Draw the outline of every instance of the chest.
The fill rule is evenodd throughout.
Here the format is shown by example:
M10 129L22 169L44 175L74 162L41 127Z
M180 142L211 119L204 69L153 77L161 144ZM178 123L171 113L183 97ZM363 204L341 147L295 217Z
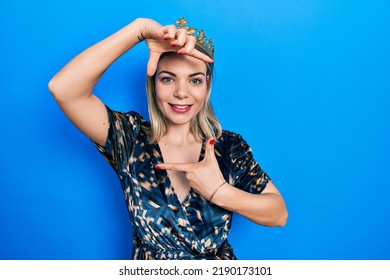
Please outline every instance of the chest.
M160 144L160 149L164 163L194 163L199 161L202 148L202 143L197 143L191 146L181 147L173 147L168 145ZM186 173L179 171L172 171L168 170L167 173L168 176L175 193L177 195L180 202L184 201L190 190L190 186L186 177Z

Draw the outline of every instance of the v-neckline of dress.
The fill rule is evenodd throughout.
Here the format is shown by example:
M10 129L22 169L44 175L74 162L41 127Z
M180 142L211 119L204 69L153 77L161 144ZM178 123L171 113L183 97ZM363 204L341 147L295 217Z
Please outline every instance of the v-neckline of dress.
M176 202L173 204L183 207L185 207L192 196L194 191L191 187L182 201L181 202L170 179L167 170L161 170L161 171L166 180L166 184L169 189L170 193L170 196L168 197L168 201L172 202ZM155 148L158 153L158 162L163 163L164 163L164 160L160 146L158 142L155 143ZM199 153L198 162L202 161L204 159L205 149L205 140L203 139L202 141L201 148Z

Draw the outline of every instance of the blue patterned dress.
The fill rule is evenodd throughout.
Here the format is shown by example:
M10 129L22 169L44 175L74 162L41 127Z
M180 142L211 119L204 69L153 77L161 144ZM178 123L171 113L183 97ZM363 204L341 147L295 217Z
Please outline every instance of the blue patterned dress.
M116 112L107 107L110 126L105 146L95 145L114 169L120 180L130 217L133 233L133 259L224 259L229 260L237 259L227 239L230 230L232 218L232 212L215 205L202 197L191 189L184 201L180 202L165 170L159 170L155 168L156 164L163 161L158 144L148 142L145 128L150 128L150 123L142 118L139 114L133 111L126 113ZM251 149L239 134L232 133L224 130L221 137L215 142L215 152L220 168L225 179L228 183L236 187L252 193L261 193L270 179L253 158ZM203 159L205 146L203 142L199 160Z

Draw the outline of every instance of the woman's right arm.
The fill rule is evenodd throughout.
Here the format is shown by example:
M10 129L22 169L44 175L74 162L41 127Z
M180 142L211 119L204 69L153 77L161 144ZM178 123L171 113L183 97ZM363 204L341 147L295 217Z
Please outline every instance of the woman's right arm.
M142 30L147 26L158 29L162 26L152 20L146 19L137 19L115 33L85 50L76 56L61 69L49 82L49 89L59 106L74 125L93 141L101 145L105 145L109 124L105 106L101 100L92 94L92 90L107 68L119 57L139 42L139 38L143 38Z
M60 107L73 124L94 142L104 146L107 136L109 123L105 106L101 100L92 94L92 90L107 68L117 59L123 54L137 44L141 39L145 39L149 49L149 58L147 68L147 74L152 77L157 67L159 58L162 53L172 51L180 53L184 55L189 55L207 62L213 62L207 55L201 53L194 48L196 41L195 36L188 36L186 29L178 29L173 25L162 26L152 19L139 18L105 39L90 47L82 52L74 58L57 73L49 82L49 89Z

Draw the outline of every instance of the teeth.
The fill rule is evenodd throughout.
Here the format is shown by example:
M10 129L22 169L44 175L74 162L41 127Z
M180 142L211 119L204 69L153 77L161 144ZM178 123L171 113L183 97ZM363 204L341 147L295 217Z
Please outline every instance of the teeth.
M176 105L175 107L179 108L180 109L184 109L188 107L187 105L182 106Z

